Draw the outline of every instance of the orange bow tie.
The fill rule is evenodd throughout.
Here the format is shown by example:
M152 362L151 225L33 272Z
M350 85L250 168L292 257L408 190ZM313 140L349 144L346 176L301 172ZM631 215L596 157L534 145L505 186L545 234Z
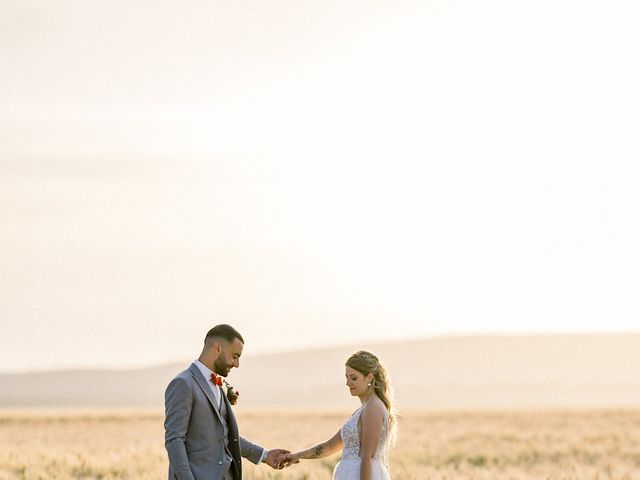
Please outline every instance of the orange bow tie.
M214 373L212 373L211 376L211 381L214 385L221 386L222 386L222 380L219 376Z

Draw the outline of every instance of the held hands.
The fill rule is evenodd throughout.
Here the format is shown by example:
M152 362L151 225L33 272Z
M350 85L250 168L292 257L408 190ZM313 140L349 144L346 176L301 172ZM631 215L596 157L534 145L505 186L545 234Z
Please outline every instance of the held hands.
M282 469L290 464L284 462L284 460L289 454L290 456L290 451L282 449L275 449L268 451L267 456L262 461L267 464L274 469Z

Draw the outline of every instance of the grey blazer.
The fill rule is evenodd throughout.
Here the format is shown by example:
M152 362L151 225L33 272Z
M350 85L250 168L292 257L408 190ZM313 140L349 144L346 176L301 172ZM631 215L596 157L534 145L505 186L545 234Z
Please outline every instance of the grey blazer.
M191 364L188 369L178 374L169 384L165 393L165 445L169 459L169 480L221 480L224 455L223 426L215 399L206 379L195 365ZM228 422L229 450L235 460L232 467L234 478L238 480L242 478L241 456L256 464L259 462L263 449L239 436L237 421L227 398L223 395L224 401L227 402Z

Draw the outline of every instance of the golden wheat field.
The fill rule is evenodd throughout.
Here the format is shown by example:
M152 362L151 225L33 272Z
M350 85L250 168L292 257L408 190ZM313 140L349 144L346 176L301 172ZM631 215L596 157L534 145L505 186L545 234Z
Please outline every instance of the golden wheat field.
M640 410L603 410L599 411L474 412L406 412L400 421L399 440L391 456L391 472L393 480L463 480L481 479L548 480L623 480L640 479ZM166 479L167 460L163 444L163 414L158 411L63 412L45 411L0 411L0 480L25 479ZM239 408L238 417L243 436L268 448L281 447L293 450L311 446L335 433L349 412L327 412L243 411ZM283 471L273 471L267 465L255 466L245 461L245 479L318 480L329 479L339 454L323 460L307 461Z

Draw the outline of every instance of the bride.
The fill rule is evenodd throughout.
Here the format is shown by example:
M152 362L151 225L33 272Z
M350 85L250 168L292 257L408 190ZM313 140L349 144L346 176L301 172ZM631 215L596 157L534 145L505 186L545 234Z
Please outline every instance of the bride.
M342 458L333 471L333 480L390 480L387 455L387 451L394 438L396 415L391 403L391 389L387 371L374 354L364 351L358 351L347 360L345 369L346 383L351 395L359 397L361 405L346 421L340 430L330 439L306 450L286 455L284 460L285 464L297 463L302 459L320 459L343 449Z

